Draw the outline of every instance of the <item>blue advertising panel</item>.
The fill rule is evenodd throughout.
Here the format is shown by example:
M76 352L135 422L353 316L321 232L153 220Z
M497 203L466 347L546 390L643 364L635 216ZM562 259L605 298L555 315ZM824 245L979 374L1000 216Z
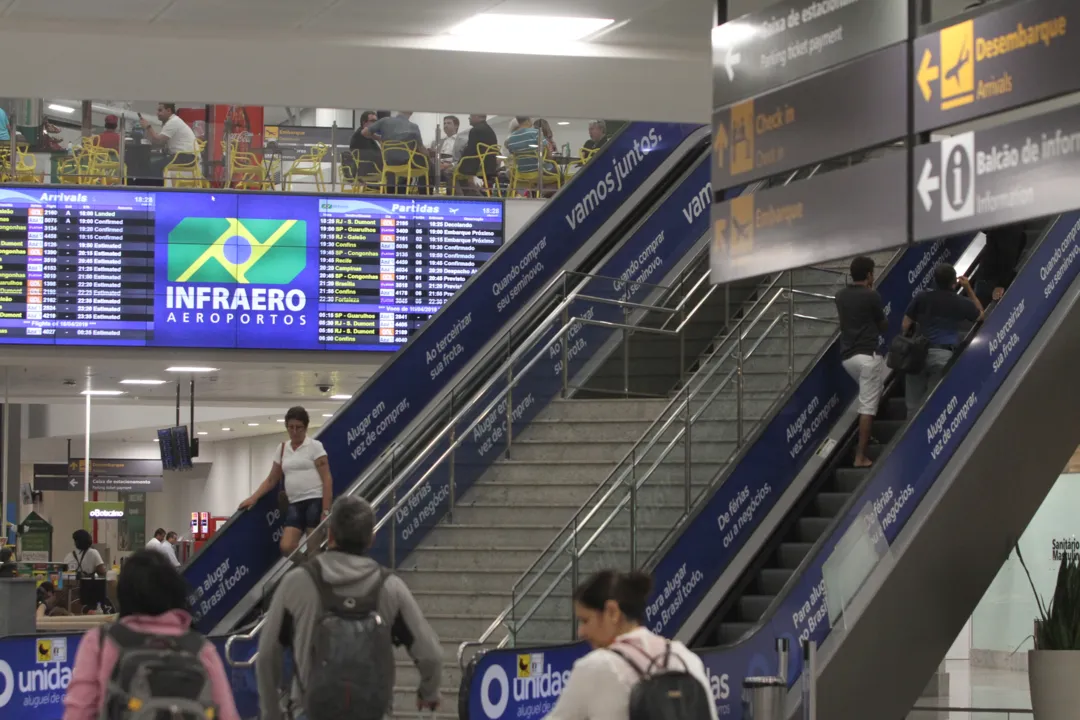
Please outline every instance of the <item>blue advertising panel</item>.
M503 207L499 201L434 198L428 200L305 196L284 194L145 191L102 189L42 189L0 188L0 342L60 344L269 349L396 351L492 256L503 241Z
M61 720L64 713L63 698L70 682L78 649L83 633L0 637L0 716L7 720ZM225 664L240 717L257 717L259 713L258 697L253 668L245 669L233 668ZM225 638L210 638L219 654L223 659Z
M698 126L679 124L633 123L607 144L601 154L577 173L572 183L559 193L517 238L498 252L410 342L362 388L348 405L320 430L319 438L327 450L336 494L345 490L444 389L457 372L473 359L613 214ZM184 568L185 577L193 588L192 601L198 627L209 632L277 561L281 519L272 493L250 510L236 515ZM415 502L427 508L433 494L418 495ZM433 508L426 519L434 523L442 513Z
M694 518L654 568L654 590L647 609L647 623L651 630L671 636L692 612L818 447L855 393L854 382L842 371L835 342L803 379L778 414L770 420L720 488ZM573 662L588 651L583 644L552 647L491 652L479 659L469 689L469 720L498 720L509 717L540 717L554 704ZM948 239L907 249L879 284L889 322L889 337L899 331L904 310L913 295L929 286L936 263L957 260L970 243L970 237ZM547 682L525 682L527 677L516 674L519 653L542 658L536 667ZM717 702L729 700L731 688L741 688L741 678L734 682L718 673L709 676ZM776 672L771 668L759 668L762 675ZM764 657L772 657L771 643Z

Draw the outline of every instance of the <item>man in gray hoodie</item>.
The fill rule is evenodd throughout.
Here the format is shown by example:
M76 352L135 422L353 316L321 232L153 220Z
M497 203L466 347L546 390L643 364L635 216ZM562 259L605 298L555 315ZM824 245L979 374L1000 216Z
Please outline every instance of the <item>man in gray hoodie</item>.
M302 686L308 687L311 641L322 611L321 599L311 575L303 568L293 568L282 580L273 597L259 641L256 669L262 720L282 720L280 703L284 646L291 646ZM329 525L329 550L310 561L320 564L323 580L342 596L362 596L372 591L382 572L379 563L363 554L372 545L376 517L369 503L359 498L344 495L333 503ZM391 623L393 643L406 647L421 676L417 702L418 709L438 709L443 655L439 638L423 616L419 607L405 583L395 575L387 574L378 602L379 616ZM303 707L299 687L294 682L292 692L294 706Z

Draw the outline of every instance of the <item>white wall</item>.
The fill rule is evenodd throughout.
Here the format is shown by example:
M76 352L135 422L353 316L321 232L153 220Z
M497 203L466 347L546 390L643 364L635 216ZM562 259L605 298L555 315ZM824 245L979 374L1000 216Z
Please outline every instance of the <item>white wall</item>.
M546 201L531 199L510 198L505 201L505 240L511 240L526 226L529 221L543 209Z
M1016 554L1012 552L975 610L971 620L971 644L974 649L999 651L1011 653L1018 649L1022 652L1032 648L1033 621L1038 617L1035 597L1026 575ZM1019 544L1035 587L1046 603L1052 598L1059 564L1052 559L1052 540L1080 536L1080 521L1075 510L1080 506L1080 474L1064 474L1059 478L1020 539Z

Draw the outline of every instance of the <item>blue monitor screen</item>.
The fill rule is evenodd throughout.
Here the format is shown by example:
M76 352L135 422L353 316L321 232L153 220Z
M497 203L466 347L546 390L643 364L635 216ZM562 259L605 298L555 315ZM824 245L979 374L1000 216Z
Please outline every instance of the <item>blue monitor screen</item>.
M272 349L346 349L389 352L399 348L503 243L503 205L497 201L432 198L319 197L312 195L113 190L0 188L0 342L23 343Z

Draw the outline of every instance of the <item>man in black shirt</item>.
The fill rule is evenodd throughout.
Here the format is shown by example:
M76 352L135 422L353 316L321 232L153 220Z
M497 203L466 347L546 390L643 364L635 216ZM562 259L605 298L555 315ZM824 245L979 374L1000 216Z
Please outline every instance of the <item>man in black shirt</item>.
M908 332L913 325L917 325L920 333L927 338L929 345L926 362L922 372L907 375L905 379L905 391L908 419L912 418L943 374L945 368L962 339L962 329L964 325L982 320L983 307L966 277L957 278L955 269L951 264L941 263L934 270L934 289L918 293L908 307L902 322L903 331ZM965 291L968 297L960 297L955 291L958 283Z
M838 292L835 297L840 329L840 348L843 367L858 383L859 424L858 441L854 463L855 467L868 467L872 464L866 454L871 435L872 424L881 398L885 375L883 358L878 352L880 336L888 327L880 294L874 288L874 260L861 255L851 262L850 271L852 283Z
M481 172L480 165L476 157L480 155L480 145L485 145L498 147L498 140L494 131L488 123L486 114L469 114L470 129L460 166L459 173L466 176L480 176ZM484 156L483 173L489 186L493 185L497 180L498 169L496 158L492 155ZM472 186L467 186L466 194L478 194L477 190Z

